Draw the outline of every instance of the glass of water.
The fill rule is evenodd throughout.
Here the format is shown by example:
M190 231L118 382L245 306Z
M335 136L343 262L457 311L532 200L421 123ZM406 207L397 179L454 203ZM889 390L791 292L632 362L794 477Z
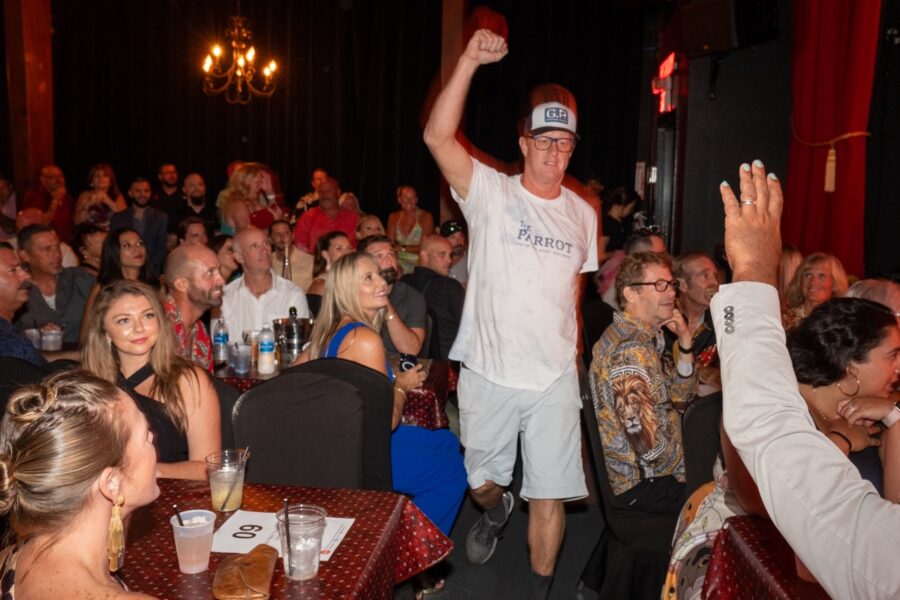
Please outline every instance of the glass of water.
M325 527L326 510L322 507L306 504L288 505L287 512L283 508L276 513L280 535L283 563L286 576L292 580L303 581L315 578L318 572L322 539Z

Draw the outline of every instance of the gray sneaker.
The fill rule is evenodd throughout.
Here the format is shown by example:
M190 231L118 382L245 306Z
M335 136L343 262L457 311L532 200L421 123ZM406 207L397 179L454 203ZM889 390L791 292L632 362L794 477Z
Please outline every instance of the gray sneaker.
M466 543L467 556L470 562L477 565L486 563L492 556L495 550L501 533L506 524L515 505L515 500L512 492L506 491L501 498L505 511L505 515L501 523L494 523L485 512L479 520L475 523L467 534Z

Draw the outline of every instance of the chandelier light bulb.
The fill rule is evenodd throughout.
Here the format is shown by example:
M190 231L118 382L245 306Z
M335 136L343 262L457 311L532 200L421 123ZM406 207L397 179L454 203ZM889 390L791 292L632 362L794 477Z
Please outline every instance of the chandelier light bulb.
M204 93L211 95L223 94L226 101L231 104L248 104L253 97L270 98L276 89L275 76L277 65L274 60L270 60L262 67L262 72L258 77L255 62L257 52L255 46L249 46L252 35L245 17L239 15L230 17L228 27L225 32L226 41L224 45L214 44L204 58L202 64Z

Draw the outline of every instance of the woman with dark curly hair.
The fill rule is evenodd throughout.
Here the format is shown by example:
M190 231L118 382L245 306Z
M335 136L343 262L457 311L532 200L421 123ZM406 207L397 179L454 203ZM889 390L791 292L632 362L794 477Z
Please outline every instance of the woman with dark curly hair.
M881 493L887 480L900 475L890 476L881 464L876 447L881 444L874 420L853 419L852 426L844 416L852 416L868 398L886 400L891 396L900 366L900 330L893 314L887 307L872 301L854 298L837 298L822 304L787 334L787 344L801 393L808 406L817 428L845 452L860 471L861 475L872 482Z

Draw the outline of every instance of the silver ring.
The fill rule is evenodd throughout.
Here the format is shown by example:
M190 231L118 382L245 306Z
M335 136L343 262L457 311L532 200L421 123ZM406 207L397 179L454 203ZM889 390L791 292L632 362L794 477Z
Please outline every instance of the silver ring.
M741 205L745 205L750 206L748 205L752 205L756 202L753 200L741 200L740 203Z

